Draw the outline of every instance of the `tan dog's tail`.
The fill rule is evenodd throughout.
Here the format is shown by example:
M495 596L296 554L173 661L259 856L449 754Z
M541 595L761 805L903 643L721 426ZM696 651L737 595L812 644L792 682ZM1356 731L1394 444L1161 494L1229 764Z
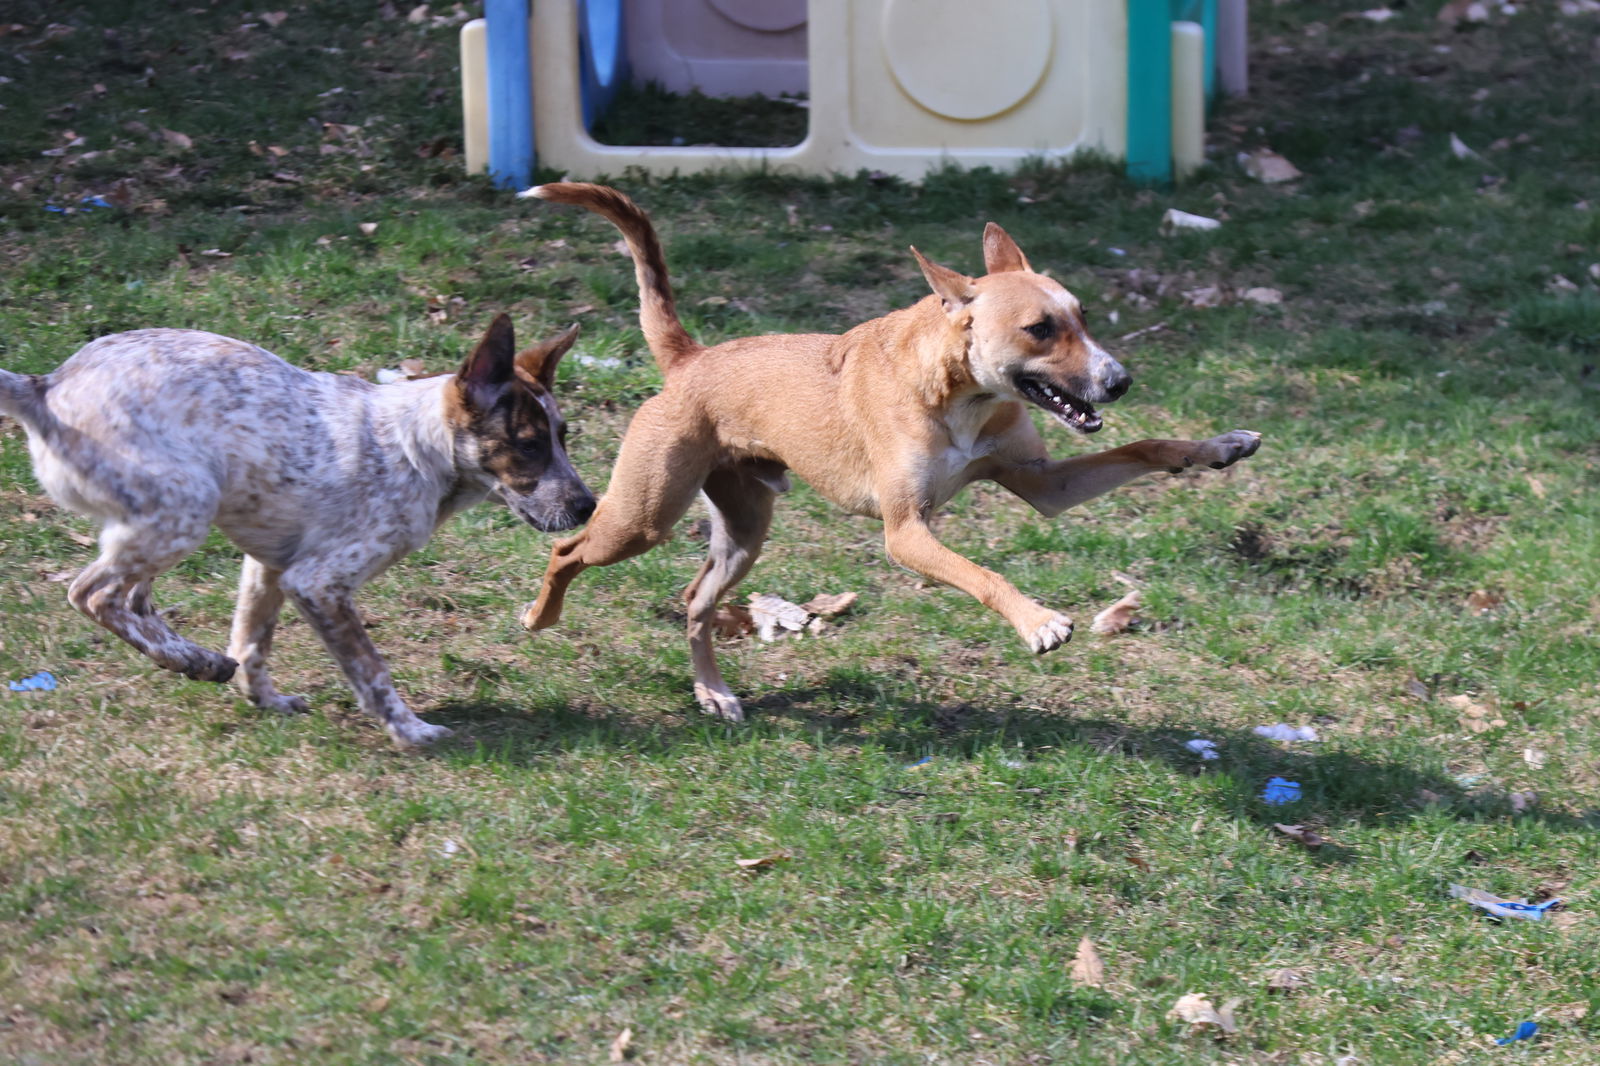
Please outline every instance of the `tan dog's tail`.
M634 261L641 302L640 314L641 326L648 344L664 375L679 361L702 348L685 330L677 314L660 242L647 214L623 193L609 187L591 183L559 182L536 186L519 194L519 198L532 197L560 203L582 206L610 220L621 232Z

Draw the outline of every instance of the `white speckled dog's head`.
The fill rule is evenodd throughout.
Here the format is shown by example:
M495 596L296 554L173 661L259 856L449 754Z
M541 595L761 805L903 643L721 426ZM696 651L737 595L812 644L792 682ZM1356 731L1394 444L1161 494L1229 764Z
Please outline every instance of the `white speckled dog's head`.
M463 454L472 456L480 473L519 516L542 532L568 529L587 520L597 501L574 469L564 447L566 428L552 393L557 365L578 336L577 326L517 354L511 321L504 313L495 319L480 342L466 359L446 399L446 416Z

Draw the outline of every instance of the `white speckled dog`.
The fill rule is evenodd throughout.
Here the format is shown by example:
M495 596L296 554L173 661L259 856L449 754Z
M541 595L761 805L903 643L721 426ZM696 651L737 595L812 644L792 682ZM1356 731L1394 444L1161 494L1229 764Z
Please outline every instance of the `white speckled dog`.
M287 593L338 662L364 710L378 718L399 746L424 745L451 732L419 719L401 699L354 603L355 589L426 542L441 522L495 490L523 520L546 532L571 528L588 519L596 504L563 450L564 425L551 393L558 361L576 337L576 328L518 355L510 319L501 314L457 373L376 387L358 378L301 370L255 345L200 331L151 328L93 340L50 375L28 376L0 370L0 413L16 417L27 430L36 477L53 500L102 522L101 554L69 587L70 603L165 668L199 680L223 682L233 677L254 704L281 712L304 711L305 700L278 693L265 667L276 619ZM174 633L150 602L151 581L200 546L213 522L246 554L227 656L205 649Z

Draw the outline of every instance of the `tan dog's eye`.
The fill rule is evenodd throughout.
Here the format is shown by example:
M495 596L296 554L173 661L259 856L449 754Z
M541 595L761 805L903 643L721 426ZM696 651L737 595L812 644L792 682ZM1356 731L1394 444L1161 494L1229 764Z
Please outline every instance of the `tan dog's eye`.
M1023 327L1024 331L1037 340L1043 341L1049 338L1054 332L1054 328L1050 320L1046 319L1034 324Z

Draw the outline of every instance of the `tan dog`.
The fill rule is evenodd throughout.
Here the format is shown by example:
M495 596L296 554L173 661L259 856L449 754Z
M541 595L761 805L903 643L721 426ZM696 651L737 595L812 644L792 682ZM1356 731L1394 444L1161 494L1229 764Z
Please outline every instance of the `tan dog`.
M987 277L974 279L931 262L912 249L934 295L840 335L800 334L744 338L706 348L689 337L676 314L660 244L648 218L629 198L612 189L582 182L539 185L521 195L587 207L619 227L636 263L644 335L665 376L664 390L643 405L628 428L609 487L585 530L555 545L540 595L521 620L535 631L558 622L567 585L584 569L633 557L664 541L699 491L707 497L712 529L708 558L685 595L697 698L705 710L739 722L744 714L714 661L711 623L718 601L748 572L766 539L776 494L786 489L789 468L846 511L884 521L886 549L895 561L931 579L963 590L1005 617L1034 652L1044 653L1071 639L1072 620L1028 599L1005 579L941 545L927 525L932 514L970 482L991 479L1050 517L1147 473L1229 465L1256 452L1261 435L1240 429L1205 441L1144 440L1097 454L1051 461L1024 405L1034 403L1077 432L1094 433L1102 424L1092 405L1117 400L1132 383L1125 369L1090 338L1079 303L1061 284L1032 271L1019 248L999 226L989 223L983 241Z

